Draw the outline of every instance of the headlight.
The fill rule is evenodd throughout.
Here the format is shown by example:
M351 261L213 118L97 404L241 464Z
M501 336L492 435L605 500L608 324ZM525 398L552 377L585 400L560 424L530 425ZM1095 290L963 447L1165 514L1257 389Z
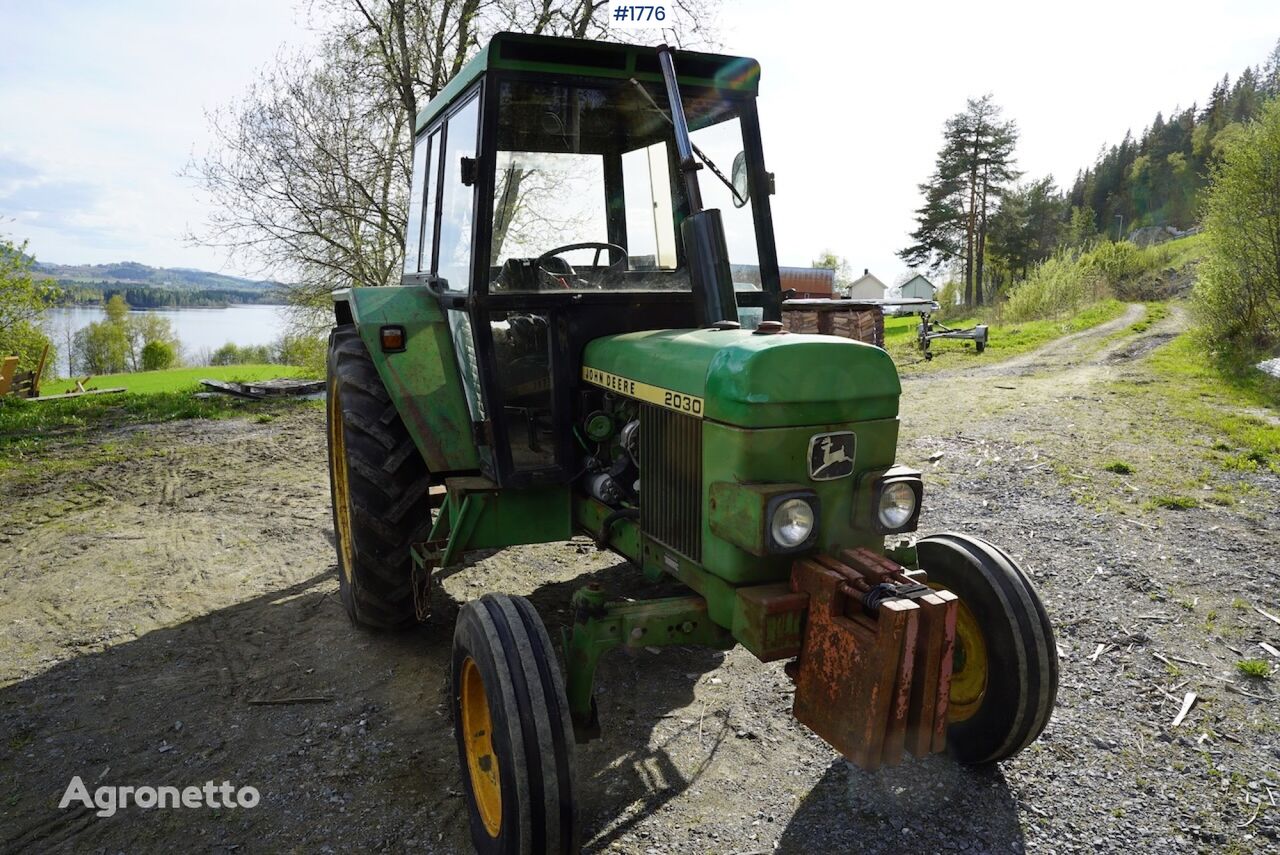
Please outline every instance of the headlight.
M780 502L773 511L770 523L770 531L773 542L782 552L803 546L815 532L815 514L813 506L806 500L799 498L789 498Z
M919 499L915 486L918 482L903 480L884 482L879 494L877 513L879 524L885 531L897 531L905 529L917 515Z

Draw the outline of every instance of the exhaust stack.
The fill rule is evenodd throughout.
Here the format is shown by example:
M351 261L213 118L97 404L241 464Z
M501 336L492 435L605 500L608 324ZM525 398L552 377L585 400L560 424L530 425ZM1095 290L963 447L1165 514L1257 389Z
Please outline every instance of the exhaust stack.
M696 322L703 327L736 328L738 324L737 308L722 219L718 209L703 210L697 171L701 168L694 155L676 76L671 48L664 44L657 48L659 62L665 82L675 136L680 171L684 180L690 213L681 224L681 235L695 299Z

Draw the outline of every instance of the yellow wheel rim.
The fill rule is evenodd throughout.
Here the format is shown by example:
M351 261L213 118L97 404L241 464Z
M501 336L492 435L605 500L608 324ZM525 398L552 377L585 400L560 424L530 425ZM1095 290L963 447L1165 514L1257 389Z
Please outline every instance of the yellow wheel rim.
M468 768L475 803L486 830L490 836L496 838L500 832L502 819L502 803L499 767L492 740L492 723L486 694L478 667L472 658L467 657L462 666L461 685L461 723Z
M979 623L966 603L960 599L958 606L955 643L949 701L948 716L950 723L965 721L974 715L981 706L987 686L988 676L988 657L985 639ZM930 583L931 588L945 590L944 586Z
M349 478L342 413L336 382L331 382L328 391L329 464L332 477L332 499L334 508L335 532L340 561L340 570L350 585L354 562L354 547L351 532L352 528L349 495Z

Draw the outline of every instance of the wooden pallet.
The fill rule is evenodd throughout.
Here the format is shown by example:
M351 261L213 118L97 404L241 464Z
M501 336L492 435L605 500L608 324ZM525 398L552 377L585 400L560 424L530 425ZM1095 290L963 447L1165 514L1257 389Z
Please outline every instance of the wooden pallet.
M838 299L826 300L811 299L807 300L788 300L783 303L782 317L784 328L791 332L833 335L843 337L882 347L884 343L884 316L881 308Z
M9 395L21 398L37 398L39 394L40 381L44 371L50 346L46 343L36 367L33 371L20 372L16 371L19 360L19 356L6 356L0 364L0 396Z

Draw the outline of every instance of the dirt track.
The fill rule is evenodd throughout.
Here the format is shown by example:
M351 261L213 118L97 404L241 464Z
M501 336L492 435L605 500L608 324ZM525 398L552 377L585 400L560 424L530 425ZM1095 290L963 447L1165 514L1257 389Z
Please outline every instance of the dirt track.
M942 757L870 775L851 768L789 717L790 689L779 665L762 666L744 652L611 653L598 674L604 739L580 748L577 761L588 852L905 852L1264 851L1280 837L1280 708L1269 683L1235 676L1234 661L1261 656L1257 641L1280 643L1280 629L1252 609L1280 614L1280 480L1271 474L1233 473L1234 504L1175 511L1137 509L1144 476L1094 478L1088 459L1103 449L1161 470L1200 466L1197 450L1214 441L1171 413L1142 411L1108 385L1119 380L1152 383L1140 357L1179 328L1179 314L1140 334L1103 341L1136 319L1136 306L1125 318L1016 360L906 381L902 460L926 468L924 531L955 529L990 536L1031 569L1057 628L1063 668L1057 711L1041 742L997 770L965 770ZM443 674L457 605L490 589L527 594L555 633L571 591L593 573L619 590L634 571L583 543L510 549L450 574L428 625L402 638L372 635L350 628L336 599L320 409L304 409L274 421L184 422L117 432L80 447L54 448L38 481L0 481L0 844L9 850L142 851L469 851ZM73 774L90 784L201 784L208 779L255 786L263 798L254 810L125 811L109 819L57 804ZM1201 698L1182 728L1169 726L1187 690ZM250 700L324 698L313 704L253 705Z

